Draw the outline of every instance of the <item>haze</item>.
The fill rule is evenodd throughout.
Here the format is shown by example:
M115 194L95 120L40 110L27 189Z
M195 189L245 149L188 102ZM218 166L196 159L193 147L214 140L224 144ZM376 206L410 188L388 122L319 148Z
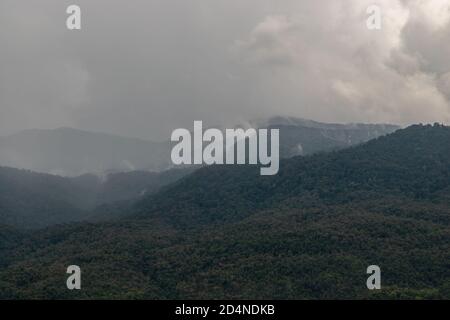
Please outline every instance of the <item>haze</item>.
M449 122L450 116L450 0L423 1L417 0L325 0L317 1L279 0L135 0L130 2L113 0L44 0L38 1L2 0L0 4L0 136L32 128L71 127L154 140L167 140L174 128L191 128L194 120L220 124L278 115L299 117L331 122L376 122L406 124L421 122ZM65 28L66 9L69 4L78 4L82 10L82 31L70 31ZM366 8L377 3L383 11L383 30L371 31L366 28Z

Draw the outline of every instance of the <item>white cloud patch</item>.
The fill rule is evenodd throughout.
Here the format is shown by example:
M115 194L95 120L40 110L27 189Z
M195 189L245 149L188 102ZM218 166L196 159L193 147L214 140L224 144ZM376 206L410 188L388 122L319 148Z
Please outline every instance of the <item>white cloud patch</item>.
M412 123L417 122L450 122L450 109L448 100L450 61L447 53L450 42L443 43L444 38L450 39L449 1L377 1L382 10L383 28L379 31L370 31L364 26L367 18L366 8L374 2L361 0L343 1L330 1L315 3L300 2L292 14L268 16L255 26L246 39L239 40L234 47L239 52L236 59L259 64L253 70L266 88L272 88L270 95L277 96L290 91L297 103L281 107L291 114L328 120ZM279 93L277 83L285 85ZM270 70L264 74L259 73L265 68Z

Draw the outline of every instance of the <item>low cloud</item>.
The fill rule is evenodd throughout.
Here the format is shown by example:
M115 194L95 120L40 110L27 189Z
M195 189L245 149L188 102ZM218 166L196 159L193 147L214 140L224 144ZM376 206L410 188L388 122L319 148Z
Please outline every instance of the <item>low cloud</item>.
M217 125L274 115L289 115L325 121L350 122L386 122L404 124L419 122L450 122L450 60L450 4L448 0L348 0L344 1L252 0L245 1L227 0L204 1L200 0L137 0L130 6L119 0L77 1L83 12L82 31L71 32L65 29L65 9L72 2L63 0L43 0L38 3L22 0L3 0L0 4L0 39L2 46L0 63L0 135L28 128L46 128L66 126L159 140L167 139L174 128L191 126L193 120L203 120L206 124ZM382 29L370 31L366 28L367 7L374 3L382 8Z
M439 121L448 123L450 119L448 92L450 63L448 59L450 46L444 39L450 36L448 1L427 2L419 1L377 1L383 13L382 30L372 31L365 28L365 9L373 2L357 0L344 2L322 1L318 4L299 4L298 9L291 14L265 17L246 37L235 44L238 61L246 63L256 72L266 69L265 73L259 73L258 77L266 88L276 88L267 92L274 96L288 96L276 91L289 92L298 102L284 104L280 107L290 114L327 120L410 123ZM285 84L283 88L278 88L277 83Z

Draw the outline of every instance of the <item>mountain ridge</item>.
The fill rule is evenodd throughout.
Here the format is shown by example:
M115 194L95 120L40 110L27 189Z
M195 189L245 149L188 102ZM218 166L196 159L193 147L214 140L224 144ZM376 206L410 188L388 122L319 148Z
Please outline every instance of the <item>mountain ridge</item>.
M413 126L355 147L330 153L284 159L279 176L261 177L254 167L205 167L139 202L135 207L122 208L126 212L118 222L81 223L52 227L34 232L18 246L17 255L0 267L0 298L81 299L389 299L445 299L450 297L450 211L448 203L450 152L450 128L439 126ZM68 291L64 285L66 276L64 266L76 264L82 268L85 285L81 291ZM366 289L366 267L373 264L380 265L383 274L382 291L373 292Z
M163 171L174 167L170 158L171 149L174 144L169 141L157 142L136 138L118 136L106 133L94 132L65 127L54 129L31 129L0 138L0 165L10 167L21 168L39 172L55 174L72 177L90 173L102 175L106 172L137 171ZM280 155L284 158L324 151L330 151L347 147L351 145L361 143L381 135L395 131L399 127L371 124L345 125L327 124L301 119L279 117L266 120L266 127L280 129ZM260 127L263 123L254 125Z
M335 195L343 199L351 197L350 191L362 194L376 191L392 189L392 192L404 192L395 188L395 182L403 184L404 189L418 187L415 196L420 193L427 194L432 190L439 191L440 185L432 185L425 175L410 177L408 171L416 168L398 166L398 161L391 163L388 155L382 153L392 153L408 165L416 165L409 162L411 155L403 154L400 150L405 151L406 147L402 139L403 135L414 135L428 130L432 133L442 131L450 132L450 127L430 127L413 126L390 135L369 141L365 144L326 154L311 155L306 157L298 157L282 160L279 174L273 177L260 177L256 168L249 166L243 166L230 168L225 166L214 166L200 169L173 186L166 189L166 194L157 194L141 201L141 216L145 215L145 209L148 205L148 211L158 213L159 206L163 206L163 211L167 213L173 210L177 221L183 221L182 212L192 204L192 210L194 215L201 219L201 213L210 208L215 212L220 222L222 206L232 211L235 206L249 205L248 209L256 206L265 205L270 201L275 202L286 200L286 196L298 192L307 196L310 190L314 190L318 188L327 188L313 195L324 200L330 200L327 194ZM446 155L446 161L450 162L450 156L444 148L445 144L435 145L421 142L423 148L432 146L439 149L441 153ZM448 185L449 173L445 166L440 165L439 169L443 179L437 181ZM390 174L386 175L375 161L371 167L366 167L374 159L378 159L383 162ZM380 146L385 149L376 154L373 150ZM393 141L396 146L384 145L385 141ZM352 181L341 182L350 174ZM407 145L409 151L414 152L414 145ZM425 161L428 157L419 157L416 161ZM220 198L220 208L217 203L214 198ZM240 203L236 203L235 198L240 199ZM446 138L446 142L450 143L450 139ZM420 178L420 182L414 181Z

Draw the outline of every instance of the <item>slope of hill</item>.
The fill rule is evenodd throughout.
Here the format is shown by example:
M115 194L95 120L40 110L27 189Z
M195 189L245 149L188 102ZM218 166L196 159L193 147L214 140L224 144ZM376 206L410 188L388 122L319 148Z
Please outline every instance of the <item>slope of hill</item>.
M448 167L450 160L450 150L447 146L449 131L448 127L414 126L405 130L401 130L391 135L373 140L364 145L328 154L288 159L281 164L279 174L273 177L261 177L257 168L244 166L231 168L224 166L211 167L201 169L163 193L148 198L137 204L137 209L143 217L157 215L161 210L165 212L164 219L189 226L202 222L221 222L250 214L253 210L281 203L292 198L296 199L301 198L301 202L311 204L319 203L324 204L345 203L353 201L362 201L387 194L420 199L433 197L449 186L450 174Z
M450 209L448 200L450 153L450 128L439 126L414 126L360 146L333 153L283 160L279 176L260 177L256 168L242 167L209 167L200 170L129 208L130 217L117 223L83 224L57 227L33 233L27 243L18 250L21 254L0 271L0 298L202 298L279 299L358 298L410 298L450 298ZM65 273L64 265L79 264L83 271L84 290L70 293L64 286ZM366 289L366 267L374 263L382 268L382 291L371 292Z
M193 172L196 168L185 168L183 169L175 169L159 172L134 171L110 174L101 182L97 197L97 204L102 204L138 198L154 193L162 187L170 184Z
M127 210L134 203L147 196L155 193L164 187L169 185L177 181L195 171L198 167L194 166L181 169L175 169L159 172L153 172L135 171L131 172L110 174L106 176L105 180L99 181L96 192L96 204L88 218L91 221L109 221L117 219L127 214Z
M93 175L85 175L73 178L68 178L16 169L0 167L0 224L14 226L20 228L35 229L57 224L94 219L101 217L91 211L98 206L108 205L117 202L136 199L150 194L190 173L192 169L175 169L158 173L146 172L133 172L110 174L103 178ZM112 218L102 213L102 218Z
M88 207L91 201L94 201L90 192L84 188L80 188L73 184L67 179L61 177L44 174L35 173L27 171L0 167L0 223L18 227L31 228L35 228L44 227L48 225L62 223L68 221L75 221L83 219L85 215L84 209Z
M107 134L90 132L68 128L60 128L53 130L28 130L9 136L0 138L0 165L42 172L68 176L76 176L88 173L101 173L112 171L152 170L157 171L167 168L170 160L169 145L165 143L157 143L138 139L121 137Z

